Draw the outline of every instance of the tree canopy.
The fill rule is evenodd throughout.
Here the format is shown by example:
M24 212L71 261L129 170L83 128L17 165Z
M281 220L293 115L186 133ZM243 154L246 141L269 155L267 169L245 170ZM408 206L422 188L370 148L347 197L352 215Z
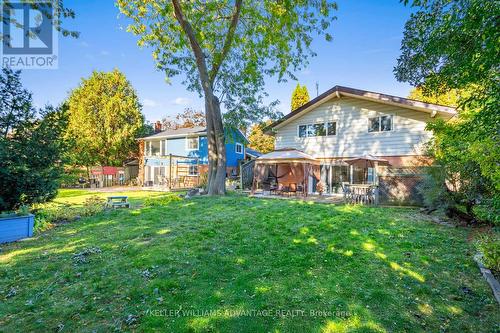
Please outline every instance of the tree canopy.
M472 0L447 0L411 1L405 0L406 4L410 3L417 8L406 24L402 46L402 52L395 70L396 78L419 87L424 98L433 98L447 94L455 94L459 91L457 100L458 116L449 122L437 121L427 127L434 131L435 137L431 150L445 177L447 183L454 180L460 183L456 188L453 201L466 207L469 214L474 215L474 206L488 203L492 204L487 210L500 214L500 135L500 118L499 107L500 85L498 60L500 56L498 20L500 16L500 3L496 1Z
M47 201L55 196L59 185L58 181L63 171L62 166L62 158L65 147L65 142L62 138L67 122L67 117L64 107L56 108L48 106L38 112L33 108L31 93L22 87L19 71L3 68L0 77L0 130L2 134L0 138L0 211L17 209L21 204L29 204Z
M258 151L262 153L267 153L273 151L275 146L275 138L270 135L264 134L263 129L270 125L273 122L269 120L261 123L255 124L251 127L249 136L248 137L249 143L249 147Z
M71 155L75 164L84 166L99 165L122 165L123 161L133 155L138 149L137 139L144 131L144 118L141 112L141 105L134 89L123 73L115 69L111 72L102 72L94 71L89 78L83 79L79 86L71 92L68 100L69 112L69 120L67 136L72 142Z
M162 128L165 129L192 128L190 127L200 126L205 127L206 125L205 115L204 112L195 110L191 108L187 108L182 112L176 115L173 119L166 117L162 120Z
M225 120L234 126L245 125L265 117L276 118L274 103L264 107L264 99L267 95L264 88L264 77L270 76L282 81L294 76L293 72L302 68L315 53L310 48L314 36L323 35L327 40L331 40L328 29L334 17L336 3L324 0L298 1L250 1L236 0L232 1L126 0L117 0L120 10L134 21L127 29L140 37L139 45L151 47L158 67L165 72L167 79L183 73L185 84L189 90L198 92L205 97L205 107L209 156L208 194L221 194L225 192L225 145L221 105L225 110Z
M298 82L292 94L291 105L291 111L293 111L310 101L310 99L308 91L306 86L305 85L301 86Z
M458 107L459 95L459 91L456 89L452 89L446 92L439 94L429 94L428 91L426 95L421 87L416 87L411 90L408 98L428 103L449 106L454 107Z

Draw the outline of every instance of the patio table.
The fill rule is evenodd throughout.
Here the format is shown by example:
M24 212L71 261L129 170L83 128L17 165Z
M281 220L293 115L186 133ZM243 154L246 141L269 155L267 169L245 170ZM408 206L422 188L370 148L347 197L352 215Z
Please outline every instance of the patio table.
M128 196L109 196L108 198L107 196L107 201L106 206L110 208L114 208L123 207L130 208L130 204L128 201Z
M344 194L344 198L346 202L350 203L371 204L378 204L377 186L370 184L345 184Z

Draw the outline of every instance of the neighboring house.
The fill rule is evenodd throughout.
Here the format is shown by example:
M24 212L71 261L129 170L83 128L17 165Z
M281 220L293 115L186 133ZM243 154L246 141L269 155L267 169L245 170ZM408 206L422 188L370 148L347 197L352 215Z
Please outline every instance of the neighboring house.
M246 147L245 151L246 155L246 160L252 160L257 158L263 155L262 153L256 150Z
M424 155L426 144L433 134L426 130L426 124L438 118L448 120L456 114L456 110L449 107L421 102L404 98L339 86L335 86L269 126L267 132L274 134L276 151L295 150L308 154L320 164L320 178L311 180L308 192L315 192L315 184L321 180L326 186L326 192L335 192L343 182L358 183L376 183L384 168L376 169L377 165L388 164L392 169L413 167L425 164L428 160ZM372 161L363 163L349 164L345 161L370 155ZM377 163L377 159L386 163ZM266 158L266 154L260 158Z
M189 187L199 184L199 176L207 172L208 168L208 144L205 127L193 127L162 131L140 139L141 149L139 160L139 179L144 186L154 186ZM238 129L227 129L225 133L226 141L226 164L228 177L237 174L240 161L244 160L247 140L243 134Z
M131 179L126 179L126 172L124 167L103 166L101 167L92 167L90 171L90 187L92 188L97 187L95 188L108 187L118 185L125 185L125 183Z

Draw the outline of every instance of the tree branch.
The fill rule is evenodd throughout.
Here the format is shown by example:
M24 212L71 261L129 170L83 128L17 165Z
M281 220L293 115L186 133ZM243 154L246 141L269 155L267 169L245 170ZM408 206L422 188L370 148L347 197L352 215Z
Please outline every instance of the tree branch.
M236 0L235 2L233 14L231 20L230 26L224 42L223 47L220 53L219 53L214 56L213 65L209 75L210 82L213 82L220 68L222 63L226 57L230 50L240 15L241 11L242 3L243 0Z
M200 77L202 85L202 87L205 91L209 87L204 86L210 83L208 72L206 64L205 57L204 53L196 37L193 29L190 23L186 20L184 16L180 5L179 0L172 0L176 20L177 20L186 34L188 38L192 48L200 73Z

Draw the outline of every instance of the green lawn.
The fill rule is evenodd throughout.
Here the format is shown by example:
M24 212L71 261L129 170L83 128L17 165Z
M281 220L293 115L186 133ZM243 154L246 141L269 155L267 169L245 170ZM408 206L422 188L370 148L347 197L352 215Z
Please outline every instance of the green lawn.
M499 330L499 308L472 258L474 249L466 240L469 230L436 225L426 220L417 210L398 208L376 208L315 204L296 201L253 199L234 195L220 198L205 197L168 203L164 206L144 207L140 205L141 197L159 194L146 192L131 192L133 209L108 211L97 216L62 225L29 240L0 246L0 332L26 331L99 332L119 331L206 332L389 332L411 331L488 332ZM57 202L81 203L91 193L75 190L62 192Z

